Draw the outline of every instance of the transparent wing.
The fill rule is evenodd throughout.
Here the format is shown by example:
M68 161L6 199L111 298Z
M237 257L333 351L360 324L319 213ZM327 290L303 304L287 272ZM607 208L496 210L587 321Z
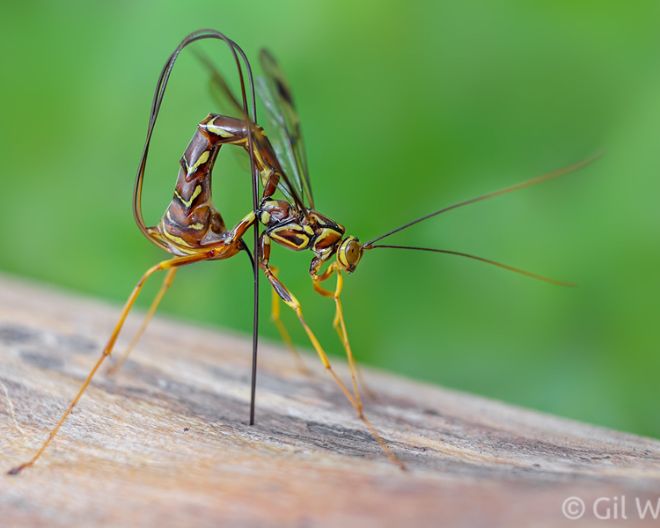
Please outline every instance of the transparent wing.
M259 57L264 77L257 79L257 90L264 106L274 133L271 139L277 156L284 170L289 176L290 184L294 185L298 194L310 208L314 208L314 203L306 155L299 117L297 113L288 83L274 57L266 50L262 48Z
M211 97L218 106L219 111L224 114L232 115L238 117L245 116L241 104L226 79L209 57L199 50L194 48L193 53L209 73L209 85ZM282 146L282 138L272 142L276 155L286 174L278 182L278 188L287 199L301 205L303 203L298 203L303 193L297 181L294 185L288 177L289 173L295 178L297 173L286 160L292 159L291 151ZM270 94L265 88L258 90L269 115L269 119L272 123L274 119L270 109L277 111L276 103L270 98ZM282 130L286 133L286 128L284 116L280 114L277 123L273 123L277 130ZM265 79L257 79L260 84L264 83ZM282 134L278 132L278 137ZM288 140L284 141L288 145Z
M223 114L233 115L238 117L244 114L241 104L223 75L207 55L197 48L192 48L192 52L209 73L209 89L211 96L216 103Z

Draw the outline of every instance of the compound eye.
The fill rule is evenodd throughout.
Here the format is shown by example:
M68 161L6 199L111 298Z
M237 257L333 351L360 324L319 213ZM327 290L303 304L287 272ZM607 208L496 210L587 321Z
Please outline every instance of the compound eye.
M359 242L359 240L354 237L349 237L342 242L337 252L337 259L342 268L349 272L353 272L355 269L361 258L363 250Z
M355 241L351 241L348 245L346 251L346 259L350 265L356 265L359 260L360 256L359 245Z
M353 272L360 260L362 255L362 248L359 242L356 238L349 238L343 243L338 256L341 264L348 272Z

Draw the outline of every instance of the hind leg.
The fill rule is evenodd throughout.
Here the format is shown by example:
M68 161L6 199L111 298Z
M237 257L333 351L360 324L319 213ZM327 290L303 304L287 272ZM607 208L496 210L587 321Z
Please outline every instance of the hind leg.
M157 272L170 269L209 258L207 254L179 257L164 261L148 269L137 283L122 310L119 318L99 358L85 379L77 393L56 424L49 433L48 437L30 460L11 469L8 474L15 475L36 462L51 443L91 382L94 376L104 361L111 353L119 334L130 311L148 279Z
M107 375L114 375L123 365L141 337L144 333L148 325L152 319L157 309L165 294L170 287L176 274L177 268L171 268L167 273L160 289L153 301L138 330L133 337L122 354L114 365L110 366L107 371Z

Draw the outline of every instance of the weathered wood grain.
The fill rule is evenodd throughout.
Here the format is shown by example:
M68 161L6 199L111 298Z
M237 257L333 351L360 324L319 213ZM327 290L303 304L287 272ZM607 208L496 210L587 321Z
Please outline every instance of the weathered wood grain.
M368 414L409 470L403 473L387 461L313 356L304 358L314 373L303 375L286 352L267 344L262 350L259 377L257 426L247 426L250 342L246 339L157 317L131 359L114 379L100 374L49 451L35 467L16 477L0 476L0 526L222 526L232 523L244 526L398 526L548 526L575 525L561 514L562 501L571 495L583 498L589 511L595 498L626 496L628 525L658 525L651 517L639 520L633 500L660 498L660 442L586 425L368 370L366 375L378 398L367 402ZM0 277L0 469L4 471L29 457L68 402L95 359L119 312L117 307ZM587 524L603 525L591 512L586 514ZM132 318L128 328L135 330L138 318ZM131 334L124 332L119 349Z

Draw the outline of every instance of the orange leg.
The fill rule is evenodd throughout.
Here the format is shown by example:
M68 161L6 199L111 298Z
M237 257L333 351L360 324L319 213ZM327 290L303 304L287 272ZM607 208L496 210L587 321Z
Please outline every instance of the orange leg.
M358 385L370 398L375 396L365 383L360 369L355 360L348 336L343 311L343 307L340 297L343 287L343 277L337 263L332 263L322 275L312 278L314 290L322 296L334 299L336 310L333 325L346 352L349 367L351 374L354 392L358 401L360 400ZM335 272L337 276L336 288L334 292L329 291L321 286L321 282L326 280L331 277Z
M49 434L47 438L31 459L27 462L13 468L7 474L16 475L26 468L32 466L40 457L53 440L63 424L77 404L103 362L111 353L118 336L129 313L147 280L157 271L166 270L209 258L206 253L196 255L174 258L160 263L148 269L135 286L122 310L118 321L99 358L89 373L79 390Z
M315 335L305 320L302 311L300 304L298 301L274 275L269 269L265 269L265 273L272 286L282 299L296 314L308 337L319 357L323 365L328 371L348 400L358 413L359 418L363 418L363 413L362 409L344 383L332 368L328 357Z
M139 340L145 332L146 328L154 316L157 309L165 294L170 287L176 274L177 268L171 268L167 273L160 289L153 301L138 330L133 337L124 352L119 358L115 364L108 368L107 375L114 375L123 365L127 359L130 353L134 348Z
M322 363L342 392L356 411L358 416L389 459L402 469L406 469L404 465L391 449L364 413L362 404L358 392L356 398L349 390L333 369L327 355L313 332L305 320L299 301L274 274L268 263L270 248L268 238L264 235L262 239L262 251L263 259L260 265L265 274L275 291L285 303L295 312L311 343L318 355Z
M306 366L303 361L301 354L296 348L287 330L280 317L280 303L281 299L274 289L272 294L271 315L271 320L276 327L281 337L296 360L299 370L305 374L310 374L310 370ZM270 268L274 276L277 277L278 271L277 267L271 266Z

